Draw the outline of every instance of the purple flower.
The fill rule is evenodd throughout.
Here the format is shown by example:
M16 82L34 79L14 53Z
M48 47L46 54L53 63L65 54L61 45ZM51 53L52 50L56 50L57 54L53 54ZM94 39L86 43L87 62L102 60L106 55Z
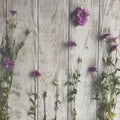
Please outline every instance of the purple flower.
M99 40L102 40L106 38L112 34L110 33L106 33L102 34L99 38Z
M74 42L76 41L68 41L67 44L67 46L72 47L76 47L78 45Z
M89 70L91 72L97 72L97 68L95 67L90 67Z
M75 26L82 26L86 25L86 24L88 21L88 16L90 15L88 10L86 9L78 8L72 12L72 20Z
M16 13L17 15L17 11L15 10L10 10L10 13L14 16Z
M6 58L5 64L5 68L9 70L10 70L14 69L15 63L15 61L12 61L9 57L7 60Z
M117 37L111 37L110 40L110 42L117 42L115 41L119 38Z
M117 43L116 45L112 45L110 48L110 52L112 52L117 49L118 45Z
M39 71L35 70L33 71L32 72L32 76L36 78L41 76L41 73Z

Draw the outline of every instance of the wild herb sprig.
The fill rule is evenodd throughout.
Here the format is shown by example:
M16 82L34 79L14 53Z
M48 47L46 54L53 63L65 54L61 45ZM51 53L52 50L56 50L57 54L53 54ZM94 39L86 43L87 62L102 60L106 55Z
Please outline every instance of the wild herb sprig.
M34 90L34 91L35 92L30 95L30 99L29 99L31 103L31 105L30 109L28 113L28 115L32 115L36 120L35 116L36 117L37 101L38 99L38 94L36 90L36 86ZM31 75L35 80L39 79L37 78L41 76L41 73L39 71L35 70L33 71L32 71Z
M57 120L57 112L59 108L60 103L61 105L60 95L59 88L59 84L60 84L58 80L56 80L52 83L55 85L56 89L56 93L55 98L56 96L55 105L55 116L54 120Z
M35 116L36 114L36 110L37 106L36 101L38 98L38 94L36 93L32 93L30 97L30 101L32 105L31 104L30 111L29 110L28 115L32 115Z
M113 120L116 115L116 113L114 112L117 102L117 98L120 93L120 76L118 74L119 69L117 68L115 64L116 64L116 59L114 62L113 58L108 56L106 63L104 60L104 63L108 66L106 66L108 70L107 71L103 71L100 76L98 82L98 89L99 93L98 93L96 98L99 102L97 103L99 103L98 114L98 118L101 120Z
M13 71L15 67L15 61L17 58L19 52L22 47L24 46L25 42L26 41L22 41L16 44L16 40L15 40L13 35L14 31L15 30L17 26L17 22L14 18L13 15L14 17L17 13L17 11L13 10L10 11L10 12L12 16L12 19L6 19L6 35L2 37L0 49L0 120L8 120L9 118L9 113L8 111L10 107L9 108L8 101L9 97L12 84L13 78ZM27 35L24 36L27 37Z
M117 66L118 61L119 63L119 52L117 48L118 45L116 39L118 38L114 37L109 36L112 34L106 34L104 35L103 35L102 39L108 40L107 43L108 43L107 56L102 58L103 60L103 67L104 69L98 77L97 85L98 93L97 93L95 98L98 102L98 116L99 120L112 120L114 119L116 115L115 110L117 102L118 95L120 95L120 77L119 73L120 69ZM90 71L93 72L98 72L96 71Z
M78 67L77 65L78 68L73 72L71 72L70 77L70 79L67 83L67 84L70 89L69 88L68 99L68 103L69 101L72 105L73 120L76 120L77 116L77 112L75 104L76 100L76 96L78 91L77 89L79 81L80 83L80 78L81 74L80 76L80 71L79 71L82 60L79 58L78 61Z
M47 120L46 107L46 99L48 95L48 92L46 90L43 95L44 101L44 116L43 120Z

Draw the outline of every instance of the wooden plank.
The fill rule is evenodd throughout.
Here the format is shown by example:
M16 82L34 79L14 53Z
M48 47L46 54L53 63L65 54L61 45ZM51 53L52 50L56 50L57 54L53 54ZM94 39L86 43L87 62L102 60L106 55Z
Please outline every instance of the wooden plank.
M87 8L90 12L90 16L88 22L86 26L82 27L81 26L75 27L71 24L70 25L70 40L75 40L78 45L77 47L70 50L70 70L72 69L73 73L77 68L77 61L79 56L82 60L82 63L80 69L81 76L80 79L81 83L79 83L78 88L78 93L76 97L76 101L75 105L70 105L69 103L69 113L68 120L72 120L73 118L72 112L71 112L74 107L76 106L77 114L77 120L96 120L96 101L92 99L96 94L96 92L94 84L95 81L91 75L88 71L88 68L92 66L97 66L98 54L98 43L97 38L98 34L99 16L99 0L70 0L70 13L78 7L80 7ZM96 74L95 76L97 76Z
M119 15L120 7L120 1L118 0L111 0L107 1L109 0L103 0L105 1L101 1L100 4L100 34L102 34L106 32L110 33L109 32L114 36L118 36L119 38L120 34L120 26L119 28L120 24L119 22L120 20L120 13ZM106 42L103 41L102 43L100 40L99 45L99 57L100 55L99 66L100 66L99 69L101 72L104 68L102 63L102 57L106 57L107 55L106 49L107 45L106 47ZM115 119L115 120L119 120L120 118L120 97L117 102L118 102L116 107L116 111L117 115ZM114 53L111 54L114 56ZM120 46L119 49L120 51ZM118 67L120 64L120 62L119 64Z
M19 0L21 1L15 0L7 0L7 18L9 19L13 19L16 21L18 21L18 25L17 26L13 32L8 28L8 32L10 33L12 37L10 38L14 37L16 44L22 41L25 41L25 44L18 55L18 59L17 57L14 73L14 78L12 86L11 93L9 100L9 106L11 107L10 112L10 120L33 120L33 118L32 116L28 116L28 112L30 111L31 103L29 99L32 92L34 92L35 83L34 79L30 76L31 71L35 69L36 69L37 65L36 58L37 60L36 50L37 52L36 42L37 44L36 37L36 28L37 24L36 19L37 21L36 10L37 12L36 4L36 0ZM16 10L18 14L12 17L10 13L10 10ZM27 37L25 34L26 29L30 29L30 33Z
M64 45L67 40L67 34L68 14L68 0L43 0L39 0L39 49L39 69L42 75L41 79L37 82L39 82L38 90L39 96L38 107L38 120L42 120L44 118L44 114L46 114L47 120L52 120L56 118L58 120L62 120L60 119L66 120L67 118L67 87L65 87L65 84L67 80L68 72L67 74L68 68L68 49ZM60 94L59 100L60 98L61 103L56 113L55 109L56 93L56 92ZM48 92L48 96L46 99L46 106L44 103L43 98L43 94L46 90ZM59 87L57 87L52 83L55 81L59 81ZM44 113L44 109L46 109L46 113Z
M6 1L0 1L0 27L1 25L0 34L0 42L1 44L2 38L6 33Z

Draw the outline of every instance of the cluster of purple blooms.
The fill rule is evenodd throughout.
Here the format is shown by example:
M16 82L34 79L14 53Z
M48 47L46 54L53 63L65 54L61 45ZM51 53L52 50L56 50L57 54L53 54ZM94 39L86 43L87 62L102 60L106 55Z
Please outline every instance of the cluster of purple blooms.
M81 7L79 8L78 8L71 13L71 17L74 25L77 26L85 26L88 20L88 16L90 15L88 10L86 9L82 9ZM67 46L70 47L76 47L77 45L78 44L74 41L70 40L67 42Z
M101 35L99 40L102 40L107 39L109 44L109 52L112 52L116 50L118 46L117 41L118 37L114 37L110 34L112 33L106 33L102 35Z
M15 65L15 61L11 60L13 59L7 58L9 59L6 59L4 63L5 65L5 69L8 70L13 70ZM35 70L33 71L32 72L32 76L36 78L40 77L41 75L41 73L39 71Z
M71 17L74 25L77 26L82 26L86 25L86 24L88 21L88 16L90 15L88 10L86 9L82 9L81 7L79 8L78 8L72 12Z
M10 58L7 58L4 62L4 66L6 70L13 70L15 66L15 61ZM39 71L35 70L33 71L32 72L32 76L35 78L37 78L41 76L41 73ZM11 15L13 16L18 13L17 12L16 10L15 10L10 10Z
M118 37L114 37L110 34L112 33L106 33L102 34L99 38L99 40L103 40L107 39L109 44L109 52L113 52L113 51L117 50L118 45L117 42ZM92 72L97 72L97 67L93 66L91 67L89 67L89 71Z

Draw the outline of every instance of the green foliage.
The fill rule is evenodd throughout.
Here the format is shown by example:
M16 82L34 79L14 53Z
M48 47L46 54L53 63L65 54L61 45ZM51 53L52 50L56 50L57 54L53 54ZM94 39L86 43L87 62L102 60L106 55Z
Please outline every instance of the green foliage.
M95 99L98 101L98 116L99 120L113 120L115 118L116 114L114 111L117 103L117 98L119 94L120 96L120 77L118 72L120 71L119 67L118 69L116 65L118 61L117 55L116 58L112 58L112 57L111 53L107 58L103 60L105 66L103 67L107 68L100 74L97 84L98 88L98 92Z
M66 84L70 86L71 88L70 92L69 90L68 98L68 102L70 102L75 101L75 97L77 93L77 86L80 81L79 78L80 78L80 74L78 70L75 70L75 72L71 74L71 77L70 82L69 80Z
M38 94L36 93L32 93L30 97L31 107L30 108L30 112L29 110L28 115L33 115L34 117L36 112L35 111L37 107L36 101L38 98Z
M16 21L13 20L10 21L8 21L6 25L7 25L6 36L4 37L2 37L0 48L0 56L1 54L0 61L0 120L8 120L9 118L9 114L8 109L10 109L8 103L8 101L10 93L13 77L13 70L5 69L5 60L9 58L10 59L13 61L15 61L17 58L18 54L20 50L24 45L24 41L20 42L21 43L16 44L12 33L14 33L14 29L15 29L12 24L14 22ZM11 21L13 22L11 23ZM12 27L9 27L10 26Z
M70 78L68 82L65 84L69 86L68 100L68 102L73 104L74 103L75 104L76 96L78 92L77 89L78 84L80 81L80 76L81 76L78 69L76 71L75 69L75 71L71 73ZM73 119L74 120L76 120L77 114L77 112L75 106L74 107L73 109L72 107ZM78 61L78 68L80 67L79 64L81 61Z

